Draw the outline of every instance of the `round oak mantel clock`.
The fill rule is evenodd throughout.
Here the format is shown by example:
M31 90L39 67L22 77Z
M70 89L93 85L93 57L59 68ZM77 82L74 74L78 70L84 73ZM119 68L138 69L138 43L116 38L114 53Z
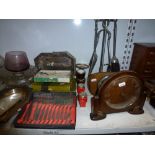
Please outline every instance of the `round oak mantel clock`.
M100 76L100 80L96 80L96 87L92 86L95 88L94 91L90 90L90 92L94 95L91 100L91 111L90 118L93 120L98 120L102 119L106 117L106 114L118 112L122 112L126 111L132 114L140 114L144 113L143 108L146 97L144 87L143 81L141 80L135 72L131 71L124 71L120 72L108 74L106 74L101 78ZM92 88L90 83L89 84L89 88L91 89ZM89 81L93 81L92 79ZM93 79L95 79L94 76Z

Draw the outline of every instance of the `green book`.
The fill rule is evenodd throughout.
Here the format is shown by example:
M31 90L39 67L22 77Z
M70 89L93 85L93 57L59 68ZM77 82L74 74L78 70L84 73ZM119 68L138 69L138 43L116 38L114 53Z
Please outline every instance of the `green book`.
M41 70L34 76L33 80L34 78L34 82L46 82L61 83L70 83L71 77L71 71L67 70Z

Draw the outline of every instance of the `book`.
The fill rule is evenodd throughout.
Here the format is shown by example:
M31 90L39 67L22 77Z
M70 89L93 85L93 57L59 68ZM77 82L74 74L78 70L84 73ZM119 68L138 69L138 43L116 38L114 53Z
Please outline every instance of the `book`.
M58 82L62 83L60 82L65 83L69 83L71 79L71 71L67 70L40 70L34 77L34 82L49 82L60 83Z

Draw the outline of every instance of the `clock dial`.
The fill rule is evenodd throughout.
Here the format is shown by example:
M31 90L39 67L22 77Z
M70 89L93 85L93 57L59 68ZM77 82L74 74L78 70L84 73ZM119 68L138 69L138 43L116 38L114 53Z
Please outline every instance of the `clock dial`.
M122 77L118 77L110 82L110 83L105 86L107 87L104 87L104 91L101 91L103 98L104 99L106 104L110 107L114 109L123 109L128 107L134 104L140 96L141 92L141 82L138 78L131 76L125 77L127 76L120 76Z

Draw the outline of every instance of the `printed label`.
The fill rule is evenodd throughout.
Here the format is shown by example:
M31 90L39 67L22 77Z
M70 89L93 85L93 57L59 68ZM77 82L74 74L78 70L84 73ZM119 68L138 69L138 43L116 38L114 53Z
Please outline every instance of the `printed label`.
M91 82L96 82L98 80L96 79L91 79Z
M119 82L119 87L122 87L126 85L126 83L125 82L121 82L120 84Z

